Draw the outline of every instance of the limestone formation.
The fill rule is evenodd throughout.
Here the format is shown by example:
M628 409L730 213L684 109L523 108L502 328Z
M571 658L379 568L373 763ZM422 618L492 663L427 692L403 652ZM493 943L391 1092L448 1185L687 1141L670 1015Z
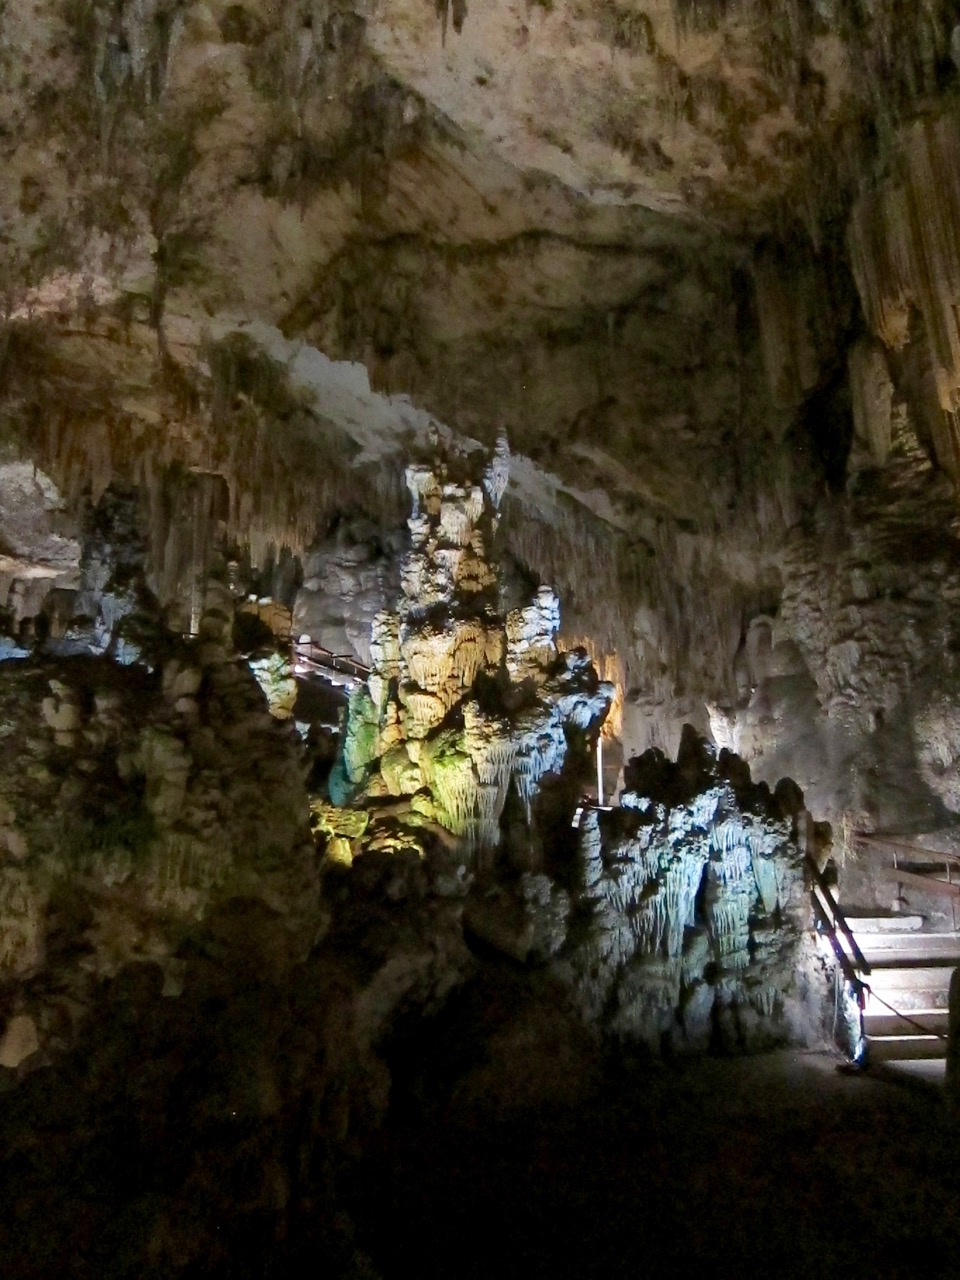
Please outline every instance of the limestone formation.
M615 1271L629 1252L604 1214L669 1154L635 1051L750 1050L815 1034L825 968L813 955L801 867L810 822L799 799L834 826L841 901L953 930L949 896L886 879L855 833L867 829L954 849L960 805L960 326L960 37L955 0L601 0L471 3L460 0L0 0L0 1103L0 1258L7 1277L368 1275L430 1270L421 1254L449 1228L457 1275L466 1238L476 1273ZM677 1275L699 1270L677 1252L700 1234L737 1272L823 1269L823 1235L802 1255L790 1210L740 1189L696 1128L693 1189L679 1177L619 1220ZM901 1249L885 1185L842 1218L870 1223L847 1258L878 1274ZM797 1129L756 1124L750 1142L780 1144L762 1170L802 1171L804 1218L825 1222ZM606 1135L598 1160L551 1149L555 1103ZM458 1172L439 1233L403 1197L446 1204L427 1176L448 1133ZM548 1187L572 1221L536 1248L536 1208ZM949 1205L924 1236L946 1270L956 1250ZM534 1133L509 1204L498 1174ZM500 1099L533 1118L500 1144ZM608 802L589 803L600 733ZM481 1248L507 1223L517 1229L502 1258ZM636 1178L619 1160L639 1134ZM352 658L333 673L323 651Z
M168 665L162 695L159 677L111 667L68 665L47 681L36 671L6 674L4 714L7 727L26 724L45 685L40 725L24 738L30 742L33 776L24 783L12 766L2 769L2 792L10 819L3 875L18 877L26 903L35 900L41 912L55 884L74 869L88 881L91 892L116 886L129 901L131 910L163 911L186 920L204 916L223 893L260 892L271 903L299 881L288 908L291 926L308 902L312 880L306 805L294 739L268 712L259 689L245 666L231 661L201 670L180 659ZM257 794L263 785L275 792L278 811L266 827ZM184 708L186 686L193 687L189 712ZM10 956L25 944L3 943ZM69 838L54 835L62 826Z
M868 321L876 334L893 351L902 349L910 340L910 308L917 307L922 315L933 364L936 397L942 410L951 415L957 409L960 344L953 312L960 287L960 259L957 248L960 190L954 178L958 148L957 122L952 112L912 123L899 139L901 159L897 181L887 183L858 202L851 217L850 242L852 261ZM945 422L942 437L935 443L943 466L954 469Z
M493 554L501 501L508 479L508 452L503 439L479 476L472 460L452 452L433 465L415 464L406 468L413 509L408 521L410 544L400 566L400 596L396 612L381 612L373 621L370 645L372 674L350 697L341 753L329 787L335 804L383 806L402 799L410 845L418 848L428 817L457 837L469 861L489 862L501 842L501 824L510 793L519 801L527 828L535 828L535 804L547 776L558 779L585 764L584 744L597 733L614 695L613 687L599 680L585 652L558 653L559 601L550 587L541 587L533 603L502 616ZM376 841L376 819L364 842ZM518 857L536 861L534 853L515 850ZM392 803L391 820L401 811Z
M813 958L803 864L810 820L797 789L786 782L772 795L766 786L753 784L744 762L725 749L718 754L691 730L685 734L675 765L654 749L628 765L626 788L613 812L588 811L581 822L574 918L565 953L574 990L586 1014L626 1039L639 1039L656 1051L701 1051L708 1046L737 1050L818 1037L823 991Z
M304 581L297 593L292 622L295 635L308 634L313 642L335 654L351 656L366 665L370 664L371 629L377 614L383 611L395 590L400 551L393 533L380 531L369 522L343 521L326 541L309 552L304 561Z

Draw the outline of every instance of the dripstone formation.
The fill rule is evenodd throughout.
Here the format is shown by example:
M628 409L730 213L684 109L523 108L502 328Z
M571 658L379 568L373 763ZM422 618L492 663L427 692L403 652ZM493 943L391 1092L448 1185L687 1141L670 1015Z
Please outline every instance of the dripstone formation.
M646 1054L729 1053L818 1036L827 965L812 951L803 855L825 852L796 792L835 832L839 900L853 915L957 932L953 887L889 876L888 838L947 855L960 849L960 19L956 0L389 0L0 0L0 1120L1 1279L202 1280L618 1275L641 1241L646 1272L774 1274L887 1274L922 1233L930 1271L949 1275L956 1251L954 1137L902 1124L868 1177L835 1135L880 1124L771 1125L767 1097L751 1120L758 1160L738 1163L742 1112L721 1145L704 1139L719 1112L710 1072L643 1070ZM649 1084L659 1075L670 1110L694 1075L708 1102L684 1135L661 1124ZM933 1136L947 1151L941 1188L920 1185ZM601 732L612 808L590 803ZM483 1253L514 1211L516 1233ZM520 1089L532 1124L512 1124Z
M424 848L424 832L442 830L469 865L491 866L497 849L506 844L515 864L530 869L542 863L541 835L560 812L572 813L588 757L613 696L613 686L599 680L585 651L558 652L559 602L552 589L542 586L529 606L501 613L493 547L510 460L503 440L477 480L468 458L452 453L435 465L411 465L405 475L414 506L408 522L410 546L402 564L400 596L396 610L378 613L372 625L370 677L351 696L340 755L328 788L334 805L361 809L368 819L363 848ZM357 847L350 839L357 821L321 804L319 821L331 833L330 855L348 860Z
M669 1050L702 1050L710 1046L736 1050L809 1037L819 1017L821 986L809 928L803 861L807 849L814 853L823 835L804 808L799 788L785 779L772 794L766 784L752 784L748 767L734 754L714 749L687 727L675 764L654 748L627 765L627 785L614 812L588 811L580 827L578 903L583 922L571 932L569 951L575 991L588 1017L607 1017L614 1032Z
M426 858L433 892L461 904L468 941L521 963L547 966L586 1023L660 1052L751 1049L816 1036L823 982L811 946L802 859L817 835L798 788L786 781L772 794L734 753L717 751L688 726L675 765L655 749L629 763L618 808L603 810L580 801L590 765L590 750L614 689L598 679L584 651L558 652L559 603L552 589L541 586L531 604L502 614L491 552L506 475L507 451L503 442L479 480L470 480L472 461L459 455L406 471L413 504L398 608L378 615L373 623L373 670L351 697L329 796L312 805L329 862L368 868L395 857L397 871Z
M372 1199L357 1192L406 1083L410 1057L426 1054L467 1110L504 1091L527 1106L578 1095L612 1043L662 1054L749 1049L816 1036L822 980L805 928L802 857L812 837L797 789L753 786L745 764L688 733L677 765L653 751L628 765L620 807L602 811L588 802L595 741L615 690L599 679L584 650L561 651L557 593L540 585L529 603L508 609L494 554L508 461L504 443L489 460L455 451L406 471L412 503L396 608L375 615L369 677L351 692L330 783L320 795L309 693L264 625L255 649L244 642L275 606L235 590L230 559L204 582L196 637L182 637L145 583L148 560L136 490L110 488L92 510L77 546L76 589L58 588L0 665L0 742L17 745L0 758L0 1171L12 1191L0 1225L0 1257L29 1246L11 1276L62 1275L62 1259L80 1252L100 1275L301 1275L303 1258L324 1257L335 1275L374 1275L353 1228Z

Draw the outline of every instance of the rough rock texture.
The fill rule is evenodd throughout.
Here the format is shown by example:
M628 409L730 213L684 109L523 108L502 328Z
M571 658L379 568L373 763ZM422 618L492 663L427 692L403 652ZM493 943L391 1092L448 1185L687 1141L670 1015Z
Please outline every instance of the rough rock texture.
M295 635L308 634L315 643L335 654L354 657L366 666L371 662L371 628L376 615L384 610L396 591L401 548L395 534L383 534L370 522L343 520L326 542L308 551L303 560L303 582L297 593L292 624Z
M136 960L156 962L173 988L177 983L176 951L184 932L226 900L247 896L280 914L301 948L310 940L317 914L317 888L297 742L271 715L248 669L222 655L188 650L170 656L155 674L79 657L59 664L25 661L3 674L3 738L18 748L3 754L1 788L4 816L2 966L7 979L41 969L62 898L72 898L70 943L86 955L75 976L85 984Z
M491 1098L529 1044L545 1060L550 1001L580 1001L590 1020L656 1044L757 1044L795 1026L788 874L773 913L787 912L773 935L763 932L770 858L741 854L758 822L773 842L793 851L791 818L710 768L695 795L602 820L588 863L597 899L583 899L568 786L553 783L595 731L599 685L576 647L610 658L622 689L625 755L658 746L673 755L686 722L749 761L754 777L798 779L816 816L834 819L848 889L853 859L844 835L853 827L928 832L957 825L959 31L949 0L18 0L0 5L0 694L9 726L0 764L1 1119L6 1171L19 1195L9 1221L30 1224L39 1272L82 1256L87 1273L228 1275L241 1254L250 1275L296 1272L293 1244L309 1238L335 1269L369 1270L338 1204L344 1155L388 1106L384 1046L441 1004L474 964L528 968L542 978L526 1030L491 1037L492 1063L478 1069ZM336 784L366 807L316 806L325 866L315 885L304 776L322 764L302 754L294 728L303 691L266 631L304 630L319 644L370 661L375 676L355 695ZM411 456L491 448L505 429L514 452L506 490L415 468L410 548L390 532L408 512L404 469ZM736 899L728 917L672 896L675 849ZM494 510L513 584L500 600L490 570ZM482 866L471 885L463 845L500 846L506 865ZM566 1004L558 1062L588 1061ZM742 834L730 848L698 820L720 809ZM558 656L557 600L572 658ZM592 946L616 961L593 977Z
M0 490L4 494L0 515L0 608L8 619L11 630L39 614L46 596L53 590L75 588L78 573L79 545L61 497L52 481L32 465L24 463L0 464Z
M489 444L504 425L514 448L541 468L517 467L505 520L521 561L562 593L576 630L605 649L629 649L630 680L656 700L672 696L681 669L699 666L688 686L726 684L745 602L769 572L769 549L795 514L794 480L807 485L807 461L772 433L749 268L755 211L811 170L798 139L855 126L873 104L841 69L848 29L833 38L828 15L789 18L787 40L769 14L755 43L748 13L588 5L581 11L472 15L444 47L435 15L404 4L376 13L323 5L120 4L86 0L5 12L3 37L10 56L1 93L10 181L1 201L10 244L4 308L4 435L18 452L44 459L71 502L89 484L95 499L113 476L139 482L151 496L152 587L165 604L221 524L263 564L273 546L310 547L345 508L391 528L401 490L394 462L435 414ZM937 5L895 60L912 74L947 46ZM805 273L810 315L826 319L803 385L823 374L835 308L820 307L815 266ZM522 104L558 96L564 127L548 142ZM788 256L778 312L797 311ZM879 17L864 40L871 51L887 45ZM705 592L693 634L688 605Z
M562 788L569 738L597 732L613 691L599 683L584 654L557 654L558 600L543 586L533 603L497 617L497 580L486 549L496 529L499 502L507 482L507 453L502 445L477 484L463 457L407 469L414 506L398 611L379 615L373 627L371 676L351 696L340 759L330 782L330 799L314 805L331 864L353 864L361 878L398 856L401 869L425 857L427 877L441 863L428 855L444 844L450 896L460 897L471 880L462 922L473 945L525 964L547 964L568 984L586 1024L657 1050L746 1049L819 1037L824 986L812 953L802 860L814 828L796 785L784 782L773 797L735 754L715 752L688 727L675 767L655 750L629 764L618 809L580 811L579 849L571 848L570 829L577 792ZM758 635L751 648L756 662L765 646Z
M819 527L796 533L783 554L784 586L777 616L756 619L742 651L743 677L738 704L711 707L711 724L718 743L740 752L771 785L784 773L801 781L815 811L829 813L839 827L930 829L948 823L958 804L949 784L955 737L952 706L955 695L957 649L954 604L960 584L953 491L919 446L901 407L891 419L887 464L862 470L851 481L847 495L832 502Z
M364 512L386 529L403 494L394 466L404 439L438 415L489 444L505 425L515 448L553 477L551 495L516 486L504 509L521 561L560 590L580 632L621 653L636 712L634 737L674 742L685 717L705 725L704 698L730 700L735 656L750 615L774 609L782 584L778 556L786 532L819 506L823 482L843 488L852 417L881 460L889 405L903 401L944 469L953 470L951 290L955 291L957 190L930 176L952 171L957 44L952 6L932 0L910 16L900 3L613 3L609 0L481 12L395 0L381 11L341 4L62 3L7 6L1 27L0 116L7 184L2 195L3 439L16 455L43 460L70 503L89 484L95 500L112 476L139 482L150 495L154 589L165 604L176 595L222 525L262 564L275 546L311 547L337 515ZM338 641L358 628L325 604L316 620Z
M381 1049L399 1017L438 1008L470 968L460 923L462 896L438 893L420 860L367 858L347 885L329 871L322 884L309 823L306 765L299 736L259 686L281 687L275 662L239 659L231 649L232 595L224 582L209 582L195 641L167 633L154 611L150 650L122 648L118 640L136 615L113 609L116 562L130 543L118 534L115 548L94 522L83 546L88 620L84 652L54 655L44 646L0 666L0 1103L1 1175L8 1207L0 1222L0 1254L11 1277L62 1274L74 1266L107 1275L291 1275L319 1257L338 1274L373 1274L342 1205L356 1155L386 1114L390 1077Z
M374 618L370 644L372 670L367 682L352 691L340 755L328 788L334 805L374 808L360 847L422 847L416 830L438 825L461 845L470 860L489 865L501 842L505 810L512 797L522 826L530 829L525 840L511 832L508 842L517 861L531 867L542 863L541 835L534 817L545 782L577 787L587 759L586 742L597 734L613 698L613 687L600 681L585 652L558 654L559 602L551 588L541 587L533 604L503 613L492 547L509 470L509 452L504 439L481 472L472 460L454 453L431 465L413 464L406 471L414 508L408 522L410 545L400 567L400 597L396 611L384 611ZM337 816L324 809L324 821L335 830Z
M813 953L803 861L808 845L816 845L814 826L797 788L786 780L773 795L765 785L752 784L748 767L729 751L718 754L688 728L675 765L655 749L629 763L619 809L587 812L580 826L578 885L567 946L562 954L570 966L574 991L586 1014L626 1039L639 1039L657 1051L701 1051L707 1047L740 1050L820 1038L825 983Z

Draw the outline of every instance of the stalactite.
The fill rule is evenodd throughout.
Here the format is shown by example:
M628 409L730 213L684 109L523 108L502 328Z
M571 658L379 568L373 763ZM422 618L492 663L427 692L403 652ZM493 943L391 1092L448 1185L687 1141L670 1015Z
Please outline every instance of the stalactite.
M868 447L873 462L879 466L884 466L890 453L892 433L893 388L883 351L872 344L862 341L851 347L848 362L855 436Z
M506 667L512 679L523 680L546 668L555 660L557 652L556 637L560 621L559 599L551 587L541 587L534 602L529 606L510 611L506 620Z
M769 253L757 257L753 271L762 357L772 397L778 407L791 408L799 404L819 379L822 338L821 331L829 332L829 304L825 285L811 255L796 254L787 262L780 262Z
M159 584L187 571L175 566L183 504L170 498L178 485L189 495L190 477L206 477L229 495L217 515L217 540L247 545L254 566L268 564L284 548L301 552L335 513L349 503L387 525L399 519L397 468L385 464L364 475L354 468L349 441L327 430L322 435L310 410L287 385L285 371L246 339L215 344L209 351L209 378L167 364L157 371L153 384L128 386L129 370L121 364L114 383L106 384L83 339L38 347L31 359L17 362L18 394L38 406L37 424L23 444L57 483L71 507L87 493L95 503L112 483L138 486L152 535L150 545L162 559L150 565L151 582ZM29 343L27 322L13 325L18 345ZM195 576L203 577L201 537Z
M400 647L403 664L411 680L422 689L431 693L437 693L448 681L453 669L453 655L450 650L451 638L443 632L408 631L406 635L401 634Z
M629 774L653 795L625 790L621 809L584 816L579 839L579 880L588 910L583 939L571 956L580 995L591 1011L614 1008L613 1026L647 1040L657 1049L663 1036L699 1037L704 1048L714 1033L716 1011L747 1006L771 1027L783 1027L785 994L796 990L796 958L806 944L802 860L796 817L763 789L730 781L744 776L703 741L686 736L676 766L654 751L632 762ZM753 1033L758 1023L740 1023Z
M625 677L624 662L618 653L602 650L591 636L561 634L560 638L563 648L568 650L582 648L586 650L594 667L602 680L613 687L613 698L602 730L604 738L619 738L622 732Z
M678 858L668 867L664 887L664 908L665 918L662 932L666 935L666 954L673 959L680 956L683 944L684 928L694 923L694 903L700 883L703 861L695 855Z
M445 825L456 835L466 835L471 828L476 812L478 793L477 780L470 757L462 748L462 742L454 735L446 735L435 741L422 753L421 760L425 778L442 810Z
M403 732L410 738L422 739L434 728L442 722L446 713L446 706L443 700L434 694L415 689L402 689L400 694L405 713L402 719Z
M943 419L939 440L935 441L939 463L958 478L960 474L960 323L960 119L953 113L922 119L906 127L898 138L899 176L859 199L852 212L848 232L850 260L867 320L876 335L892 350L901 350L910 341L910 310L915 306L922 315Z
M515 722L514 729L516 744L513 766L513 776L529 822L531 818L531 804L545 775L549 773L559 773L563 766L567 745L562 723L555 707L543 706L527 712Z
M480 671L485 665L487 647L485 641L485 630L479 622L470 620L459 624L454 634L454 647L452 655L452 668L460 690L471 689Z
M623 653L628 653L633 614L643 586L634 572L638 567L636 550L627 546L615 529L602 525L586 509L572 503L552 520L538 518L508 495L504 505L503 531L507 547L519 562L529 568L540 581L552 583L579 620L577 629L587 629L601 648Z

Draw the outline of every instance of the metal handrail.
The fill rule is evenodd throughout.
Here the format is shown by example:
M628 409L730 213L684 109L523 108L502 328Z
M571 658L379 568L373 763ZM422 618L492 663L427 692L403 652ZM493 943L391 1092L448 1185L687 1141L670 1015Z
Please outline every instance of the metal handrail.
M813 893L811 897L816 917L824 927L827 936L846 980L856 988L858 1001L862 1011L865 1001L866 985L858 975L854 967L842 946L827 912Z
M336 670L343 670L344 674L352 675L357 678L365 678L370 675L371 669L349 655L336 654L311 640L302 643L298 640L291 640L292 653L298 658L310 662L314 665Z
M866 845L898 852L922 855L928 861L939 861L960 863L960 853L950 851L928 848L898 836L886 836L858 831L853 833L853 841Z
M927 849L914 843L898 837L877 836L870 833L854 832L854 839L864 844L893 850L895 859L897 850L923 854L930 860L937 861L942 858L946 862L948 877L950 861L960 862L960 855ZM852 979L857 987L862 1009L867 994L896 1017L921 1033L948 1042L948 1036L925 1025L897 1008L874 991L869 983L865 983L854 973ZM811 862L812 873L817 886L830 893L817 867ZM850 980L852 968L845 956L840 962L844 972ZM834 903L838 919L843 921L843 928L849 932L849 927ZM866 963L851 934L850 938L861 961ZM902 875L910 875L898 867L894 868ZM869 975L871 969L867 966L863 971ZM835 942L834 951L842 951ZM815 909L819 905L814 897Z
M892 1014L924 1035L931 1035L944 1042L948 1042L948 1036L926 1026L895 1007L873 990L871 985L863 980L857 970L869 974L871 970L850 931L846 921L812 860L810 864L816 888L825 894L836 919L831 920L830 914L815 893L811 891L811 900L817 917L823 925L844 976L856 989L858 1004L863 1012L868 994ZM844 950L837 935L838 927L849 941L854 952L853 960Z
M853 961L859 971L869 976L871 969L862 952L825 879L813 859L807 854L807 863L814 885L811 895L815 910L821 915L822 921L834 934L840 932L851 951ZM816 897L817 890L823 899L823 905Z

